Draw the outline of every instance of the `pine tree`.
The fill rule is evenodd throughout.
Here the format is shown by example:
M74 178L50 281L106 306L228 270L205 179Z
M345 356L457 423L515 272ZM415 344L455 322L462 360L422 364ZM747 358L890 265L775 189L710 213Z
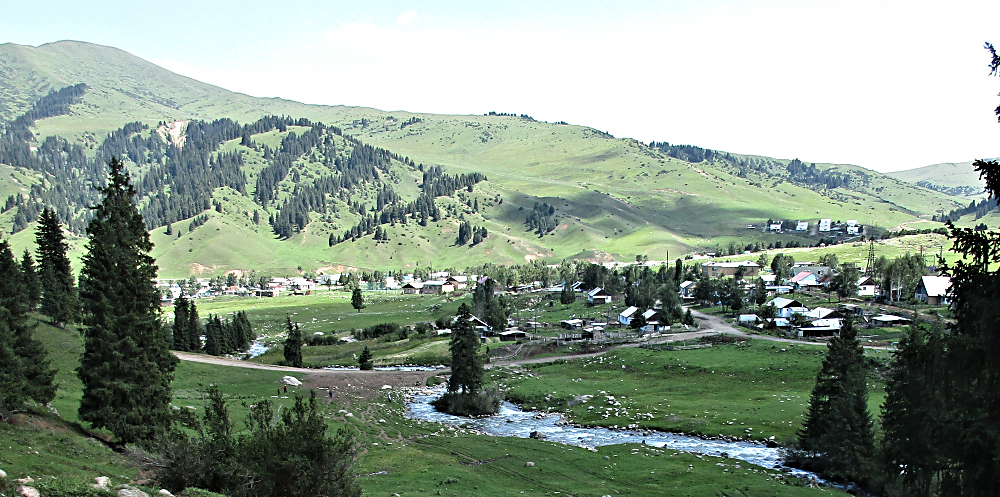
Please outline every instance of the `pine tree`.
M79 309L78 293L74 281L69 260L67 256L68 245L65 241L57 215L51 209L46 209L40 214L36 236L36 243L38 247L39 277L41 285L41 312L51 318L59 327L77 320Z
M302 345L302 335L298 324L291 321L290 317L286 316L286 324L288 336L284 344L284 356L286 364L293 367L302 367L303 362L301 349Z
M359 366L361 370L372 370L374 366L373 361L373 356L368 346L365 346L362 352L359 357Z
M465 394L475 394L483 384L484 369L482 356L479 352L480 346L480 340L470 320L472 316L471 311L467 305L463 303L458 310L456 321L452 329L450 344L452 374L448 386L450 392L461 392Z
M899 489L899 495L929 496L938 472L946 469L947 465L941 453L941 444L935 439L941 437L942 430L935 423L946 417L942 409L947 404L937 387L941 384L935 379L935 371L942 367L941 357L945 355L942 330L939 325L932 325L926 333L920 325L913 325L902 337L893 355L886 384L886 398L882 408L882 430L884 434L881 449L883 471Z
M198 312L196 304L194 300L189 300L188 305L188 325L186 330L188 341L188 351L194 352L201 351L203 347L201 337L204 331Z
M190 347L189 328L189 302L187 298L181 295L174 300L174 320L172 330L172 349L180 351L188 351Z
M54 398L57 387L53 382L56 371L49 368L50 364L43 344L34 337L35 326L28 322L27 294L19 265L14 258L7 240L0 243L0 281L6 282L0 288L0 313L5 321L5 330L1 334L8 334L6 344L15 359L1 366L8 371L0 376L16 378L17 382L8 398L4 399L4 404L8 404L8 408L13 408L20 402L30 399L42 404L48 403Z
M110 173L107 186L99 189L103 200L93 209L94 216L87 229L89 239L80 280L80 295L84 312L84 352L77 373L83 384L83 393L79 410L80 418L95 427L107 428L122 442L151 439L170 423L171 381L177 360L168 350L167 339L159 318L160 298L154 284L157 268L149 253L152 247L143 219L133 202L136 193L120 160L113 158L109 162Z
M358 312L365 307L363 295L360 287L355 287L352 292L352 300L351 298L352 305Z
M871 475L871 466L874 454L874 441L872 421L867 405L867 390L864 354L851 320L845 320L839 336L832 338L812 393L804 425L799 434L799 445L823 476L842 481L863 481Z
M39 304L41 297L41 288L37 270L33 259L29 251L26 248L21 259L20 268L22 276L22 280L25 290L26 302L30 311L36 309Z
M223 331L218 316L209 315L205 327L205 338L204 349L207 354L217 356L224 354L224 338L222 335Z

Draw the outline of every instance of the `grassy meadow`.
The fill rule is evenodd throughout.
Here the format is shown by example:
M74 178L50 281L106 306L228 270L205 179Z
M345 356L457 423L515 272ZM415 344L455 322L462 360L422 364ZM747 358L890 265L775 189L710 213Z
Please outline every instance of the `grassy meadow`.
M758 440L772 440L782 444L790 444L801 425L815 378L825 353L825 346L777 343L760 340L717 344L710 348L693 350L667 351L621 348L597 357L527 365L490 371L491 378L508 388L507 397L532 409L563 411L574 422L586 425L624 428L629 427ZM869 408L876 415L884 397L884 383L873 378L870 383ZM868 350L875 363L884 364L888 359L887 353ZM587 395L594 396L586 402L580 402Z
M553 495L560 493L585 496L616 495L683 495L698 496L767 494L782 496L819 495L833 490L806 488L803 482L772 469L766 469L728 459L701 456L637 445L617 445L590 450L537 440L484 436L464 429L406 419L400 396L381 394L372 399L353 397L322 404L331 429L346 428L356 439L359 449L354 471L365 495ZM50 413L21 417L17 424L0 423L0 444L8 449L0 452L0 465L13 479L31 475L42 489L83 489L97 475L111 476L113 484L136 482L149 493L155 492L131 458L115 453L93 439L85 437L75 418L75 405L80 395L80 383L69 380L77 363L81 338L75 330L60 330L41 323L38 334L50 350L54 365L60 370L60 398L55 404L62 417ZM226 397L238 429L242 429L243 403L266 399L287 407L295 395L307 395L304 389L290 388L288 395L273 393L283 373L183 362L178 365L173 384L175 405L202 410L205 386L215 383ZM540 370L541 382L553 380L550 370L574 368L571 362ZM193 490L184 495L208 495Z

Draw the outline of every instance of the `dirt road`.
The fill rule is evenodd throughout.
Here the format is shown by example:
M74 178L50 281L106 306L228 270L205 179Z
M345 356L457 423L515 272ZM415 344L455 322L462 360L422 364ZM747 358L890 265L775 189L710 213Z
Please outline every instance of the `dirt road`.
M776 342L820 346L825 346L825 343L791 339L766 335L753 334L739 329L725 322L724 318L703 313L692 308L689 308L693 317L698 320L701 328L706 331L710 329L724 334ZM884 350L888 350L888 347L865 346L865 348Z

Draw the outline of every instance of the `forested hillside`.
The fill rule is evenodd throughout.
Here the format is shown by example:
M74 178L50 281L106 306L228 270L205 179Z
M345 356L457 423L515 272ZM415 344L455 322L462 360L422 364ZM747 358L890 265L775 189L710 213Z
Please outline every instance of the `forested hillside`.
M491 112L477 116L445 116L348 107L306 105L285 100L252 98L180 76L116 49L74 41L31 47L0 44L0 220L17 250L30 245L32 226L42 206L52 206L71 233L82 236L109 157L122 157L135 181L142 213L152 234L162 275L215 274L237 268L286 273L342 266L376 269L424 266L451 267L530 260L663 258L729 244L818 243L815 239L745 230L746 225L775 220L857 219L872 228L887 229L967 208L967 202L857 167L734 154L663 142L645 144L581 126L541 122L525 115Z

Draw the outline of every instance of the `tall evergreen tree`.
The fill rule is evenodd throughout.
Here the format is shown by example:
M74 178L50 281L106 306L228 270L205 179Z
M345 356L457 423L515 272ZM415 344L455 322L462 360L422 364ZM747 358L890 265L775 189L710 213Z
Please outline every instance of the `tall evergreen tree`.
M356 309L359 313L365 306L363 295L360 287L355 287L352 292L352 300L351 298L352 307Z
M201 337L204 331L200 318L198 314L197 306L194 300L189 300L188 305L188 325L186 330L188 341L188 351L196 352L201 351L203 347Z
M189 351L190 340L188 335L189 319L189 302L182 294L174 300L174 319L172 329L172 335L171 346L174 350L185 351Z
M863 350L851 321L846 319L838 337L834 337L828 344L828 349L812 393L804 425L799 434L799 444L818 471L825 476L836 480L862 482L871 476L874 448L872 421L867 405L866 371Z
M927 332L920 325L913 325L902 337L893 355L886 384L886 398L882 408L882 467L889 480L888 484L900 495L929 496L940 472L948 468L941 451L942 430L940 424L945 417L944 407L946 403L939 388L941 384L935 377L935 371L942 367L941 357L945 354L941 325L932 325Z
M41 296L41 289L40 282L36 266L34 260L29 251L26 248L21 258L20 268L22 276L22 280L25 290L26 302L30 311L37 308L40 302Z
M287 365L295 367L302 367L303 362L301 349L302 345L302 335L298 323L293 323L288 315L286 318L286 324L288 336L284 344L284 357Z
M484 369L482 356L479 352L480 346L480 340L470 320L472 316L470 308L464 302L458 310L457 317L452 329L450 344L452 374L448 386L450 392L461 392L465 394L475 394L483 384Z
M57 388L54 381L56 371L50 368L50 362L43 344L34 337L35 326L29 323L27 315L28 307L28 299L20 268L14 257L7 240L0 243L0 281L5 282L0 287L0 304L7 329L10 334L8 345L15 358L11 363L4 366L19 380L14 389L20 392L15 395L22 401L28 399L44 404L49 402L54 398Z
M41 312L49 317L59 326L76 321L79 314L79 304L78 295L67 254L68 246L65 240L58 217L52 209L44 209L40 216L35 236L38 249L39 277L41 285Z
M205 327L205 337L204 349L207 354L218 356L225 353L225 345L221 320L216 316L209 315Z
M154 285L157 268L149 253L152 247L143 219L133 202L136 193L122 162L115 157L108 162L110 172L107 186L99 189L103 199L94 209L94 216L87 229L89 239L80 280L80 294L84 313L83 328L85 349L77 373L84 386L79 410L80 418L95 427L106 427L122 442L151 439L170 423L170 385L177 360L169 351L166 338L159 318L160 296Z
M359 357L359 366L360 370L372 370L374 366L373 361L373 356L368 346L365 346L362 352Z
M560 294L560 303L565 305L572 304L575 300L575 295L573 291L568 284L564 284Z

